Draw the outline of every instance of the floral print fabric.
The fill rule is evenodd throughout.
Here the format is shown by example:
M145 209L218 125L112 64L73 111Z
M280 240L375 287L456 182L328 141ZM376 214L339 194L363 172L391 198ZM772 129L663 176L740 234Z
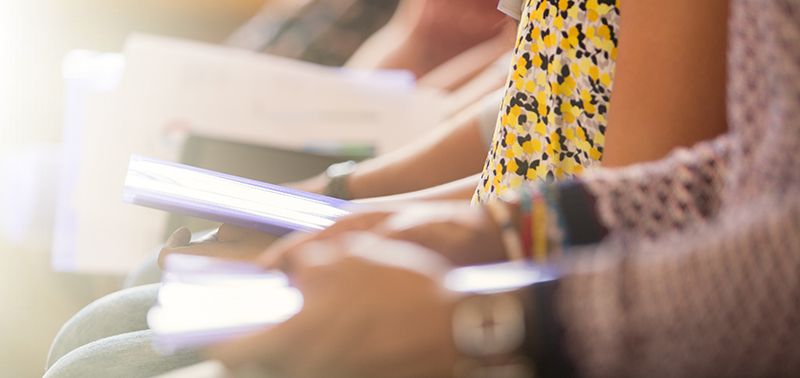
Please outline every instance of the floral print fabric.
M511 189L520 189L525 181L539 181L548 182L580 175L586 169L598 166L602 156L616 55L619 18L619 7L616 0L525 0L504 101L498 117L494 138L472 203L484 203Z

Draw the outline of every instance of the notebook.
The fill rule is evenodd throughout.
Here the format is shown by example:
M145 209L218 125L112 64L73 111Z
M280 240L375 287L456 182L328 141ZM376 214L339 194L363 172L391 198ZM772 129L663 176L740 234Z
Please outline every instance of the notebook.
M356 211L366 210L368 206L227 174L134 154L130 158L123 195L123 202L249 228L277 235L284 235L293 231L312 231L321 230L333 224L335 220Z
M280 272L266 271L250 263L228 261L202 256L171 254L165 260L165 272L159 292L157 305L148 312L147 321L152 332L154 349L161 354L167 355L183 348L200 346L230 339L261 330L284 321L300 311L303 305L303 297L299 290L289 286L287 277Z

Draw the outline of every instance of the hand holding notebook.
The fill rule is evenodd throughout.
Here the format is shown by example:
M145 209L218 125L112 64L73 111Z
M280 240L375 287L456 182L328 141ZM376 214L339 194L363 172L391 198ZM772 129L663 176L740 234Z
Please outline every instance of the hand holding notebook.
M281 236L294 231L318 231L330 226L335 220L352 212L370 207L342 200L221 173L133 154L130 159L123 197L124 202L231 224Z
M158 263L163 268L166 256L174 253L207 256L237 260L249 261L255 258L279 238L278 236L242 227L226 224L222 224L219 228L200 238L193 241L191 239L191 233L186 227L181 227L170 236L163 246L159 254Z
M163 258L170 253L194 254L250 261L280 236L295 231L309 231L320 230L332 224L335 220L356 210L370 208L350 202L212 171L133 154L131 158L125 182L123 201L130 203L221 222L226 222L218 230L201 239L190 244L191 233L185 228L178 229L165 244L159 258L159 265L163 265Z

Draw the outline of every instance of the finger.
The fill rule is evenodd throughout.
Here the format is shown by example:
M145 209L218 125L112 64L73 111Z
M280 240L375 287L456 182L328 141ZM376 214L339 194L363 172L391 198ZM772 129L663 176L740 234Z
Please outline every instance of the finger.
M179 247L170 251L172 253L179 253L196 255L227 259L241 260L251 262L258 255L259 249L247 243L241 242L205 242L207 243L193 244L183 247Z
M483 264L506 260L504 249L500 240L499 231L489 230L485 227L470 227L463 224L451 222L433 222L423 226L397 230L387 229L380 230L380 234L388 238L415 243L430 249L436 251L456 265L468 265Z
M337 234L348 231L369 230L391 215L393 213L386 211L369 211L371 212L355 213L342 218L330 227L322 231L323 234Z
M453 251L461 252L470 245L471 236L474 230L466 229L450 222L433 222L422 226L396 230L390 229L382 229L377 231L378 234L390 239L411 242L437 252L452 262L457 262L457 256L453 256Z
M167 255L172 252L177 248L183 247L189 245L191 238L191 233L186 227L181 227L173 232L164 244L159 254L158 259L158 264L163 270L164 266L164 260Z
M239 239L243 237L243 235L247 233L246 229L241 228L243 227L234 226L229 224L223 223L218 229L217 233L219 241L230 241Z
M257 261L262 266L268 269L282 269L287 263L287 258L294 253L300 247L304 244L316 241L331 239L347 232L354 231L368 230L371 229L388 217L392 213L384 211L376 211L353 214L342 218L331 226L318 232L310 234L297 233L290 237L281 240L275 243L261 255Z
M164 248L174 248L188 245L190 243L192 234L186 227L181 227L173 232L170 236L165 243Z
M181 245L181 240L165 246L160 252L158 262L163 269L165 258L170 254L176 253L203 256L252 262L261 250L262 247L244 242L215 242L211 241L190 243L189 245Z
M222 224L218 230L218 240L221 241L255 240L266 239L274 239L276 235L274 235L246 227L236 226L229 224Z
M282 270L287 255L292 251L307 242L314 240L318 236L315 234L300 232L296 232L278 240L265 250L256 258L255 263L267 269L278 269Z
M292 284L299 288L301 283L305 277L310 277L315 280L324 279L324 275L317 272L310 274L306 273L314 268L327 266L335 263L341 260L347 254L337 237L333 239L314 241L301 244L280 256L280 259L272 266L286 273L289 277Z

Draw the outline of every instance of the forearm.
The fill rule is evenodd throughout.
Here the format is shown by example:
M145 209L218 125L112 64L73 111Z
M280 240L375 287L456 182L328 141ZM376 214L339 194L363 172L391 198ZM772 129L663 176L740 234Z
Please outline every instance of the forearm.
M498 65L496 61L502 57L501 68L491 72L500 71L495 74L497 78L495 89L503 86L508 73L509 52L514 49L516 32L516 24L509 19L504 25L502 32L491 39L470 48L436 67L418 80L418 85L442 89L449 92L455 91L478 78L491 66Z
M461 51L453 51L450 49L444 49L440 50L433 48L419 35L411 34L393 50L378 64L376 68L381 69L402 69L411 71L417 78L421 78L431 71L436 67L457 55Z
M678 0L673 2L653 1L624 1L625 16L620 19L619 51L616 65L608 124L602 160L602 167L617 167L661 159L677 146L689 147L700 141L714 138L727 130L726 113L726 59L728 10L726 0L697 1L693 0Z
M409 146L397 151L363 163L348 178L348 189L354 198L366 198L411 192L447 183L480 172L486 156L487 147L483 143L478 127L477 109L469 109L466 113Z
M496 2L481 0L447 0L445 1L425 1L418 20L405 40L379 64L378 68L411 70L418 77L422 77L436 67L470 48L495 37L503 31L503 22L507 16L496 10Z
M381 208L393 208L395 204L414 201L447 200L469 200L474 193L480 178L480 173L469 177L434 187L413 192L389 196L369 198L357 201L357 202Z
M353 199L358 199L388 196L420 190L440 185L479 173L486 157L487 146L480 128L486 126L481 111L485 104L479 102L430 133L406 147L376 158L358 164L355 170L347 176L345 188ZM307 181L285 184L294 188L320 194L324 193L328 177L323 174Z

